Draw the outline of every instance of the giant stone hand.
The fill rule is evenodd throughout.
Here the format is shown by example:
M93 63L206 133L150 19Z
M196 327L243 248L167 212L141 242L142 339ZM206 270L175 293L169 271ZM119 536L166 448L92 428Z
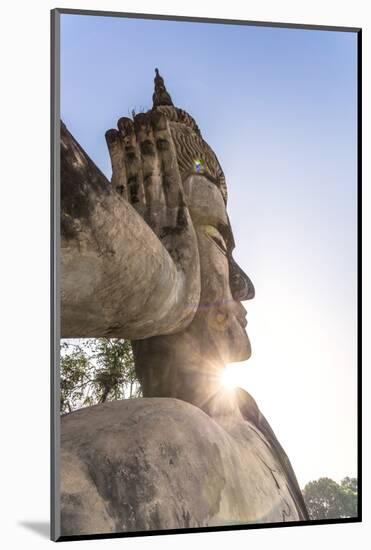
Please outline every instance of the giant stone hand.
M135 209L142 217L161 241L180 271L189 279L190 294L195 295L194 290L199 284L199 262L197 240L190 215L185 200L176 150L171 134L169 122L162 111L155 108L148 112L136 115L133 120L125 117L118 119L118 130L112 129L105 132L112 165L112 184L118 193L128 200ZM190 303L184 306L191 307Z

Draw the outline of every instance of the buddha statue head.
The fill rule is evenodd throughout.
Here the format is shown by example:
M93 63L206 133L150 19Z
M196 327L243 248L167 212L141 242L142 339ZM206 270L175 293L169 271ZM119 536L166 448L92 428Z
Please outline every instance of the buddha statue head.
M205 408L220 386L221 374L226 364L249 359L251 352L249 339L246 330L246 311L241 302L252 299L255 293L253 283L233 259L234 239L226 208L227 202L227 189L225 177L215 153L204 140L194 119L187 112L174 106L162 78L156 68L152 111L160 112L168 120L179 166L185 199L197 236L201 275L201 296L195 316L186 329L175 334L159 336L133 342L136 370L142 385L144 397L176 397Z

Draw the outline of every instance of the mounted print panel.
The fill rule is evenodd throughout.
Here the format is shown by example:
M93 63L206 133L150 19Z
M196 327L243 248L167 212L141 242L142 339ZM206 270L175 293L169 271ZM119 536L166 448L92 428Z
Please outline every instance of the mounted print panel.
M360 521L360 441L357 437L360 375L358 360L358 207L360 203L360 29L66 10L52 11L53 268L52 401L52 540L63 540Z

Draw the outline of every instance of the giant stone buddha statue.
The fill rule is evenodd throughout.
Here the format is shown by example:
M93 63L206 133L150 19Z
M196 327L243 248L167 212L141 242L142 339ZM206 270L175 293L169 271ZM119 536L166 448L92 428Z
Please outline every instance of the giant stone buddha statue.
M106 135L112 166L112 179L109 183L62 123L61 137L61 337L118 337L132 340L136 371L142 387L143 398L87 407L63 417L61 433L61 535L180 529L248 523L299 521L308 519L304 501L289 459L251 395L241 388L229 390L221 382L225 365L250 358L251 350L246 328L246 311L242 303L255 297L254 284L233 258L234 239L227 211L227 182L219 161L190 114L175 106L157 69L152 109L131 119L124 117Z

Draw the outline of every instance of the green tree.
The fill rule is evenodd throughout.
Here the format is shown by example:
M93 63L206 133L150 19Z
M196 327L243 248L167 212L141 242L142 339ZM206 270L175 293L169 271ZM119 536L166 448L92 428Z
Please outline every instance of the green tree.
M347 517L357 517L358 499L358 485L357 478L353 478L345 477L341 482L341 486L343 493L344 509Z
M333 519L351 517L357 517L357 479L346 477L339 484L329 478L321 478L316 481L309 482L305 487L303 491L304 498L311 520L322 519Z
M60 377L60 388L61 413L67 413L84 406L89 406L107 401L126 398L139 397L141 393L139 382L136 378L132 349L129 341L121 339L116 339L98 338L100 339L67 340L61 341Z

